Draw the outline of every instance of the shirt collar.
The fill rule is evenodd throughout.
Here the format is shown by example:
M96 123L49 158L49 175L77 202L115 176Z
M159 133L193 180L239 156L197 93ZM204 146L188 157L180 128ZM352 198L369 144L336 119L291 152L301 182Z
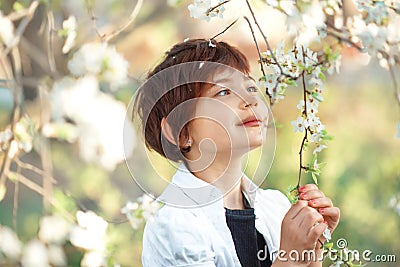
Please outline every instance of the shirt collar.
M183 207L198 207L215 203L222 207L223 207L223 194L218 188L211 184L206 182L195 176L188 170L184 163L181 163L172 178L172 181L160 197L159 200L168 205ZM254 203L256 192L258 188L243 172L241 183L242 191L252 207L254 207Z

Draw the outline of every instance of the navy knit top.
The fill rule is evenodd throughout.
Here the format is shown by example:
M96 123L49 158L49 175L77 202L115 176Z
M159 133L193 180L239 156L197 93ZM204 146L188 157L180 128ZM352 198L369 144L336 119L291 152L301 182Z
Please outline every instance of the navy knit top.
M244 196L243 196L245 207L243 210L233 210L225 208L226 212L226 221L231 233L234 243L237 255L242 266L243 267L270 267L272 263L269 257L268 249L264 238L255 227L255 218L254 209L252 209Z

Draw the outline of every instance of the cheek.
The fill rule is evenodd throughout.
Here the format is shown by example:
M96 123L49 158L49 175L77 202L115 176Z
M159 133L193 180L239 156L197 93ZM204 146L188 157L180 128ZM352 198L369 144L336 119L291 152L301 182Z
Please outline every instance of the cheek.
M229 129L222 123L213 119L201 118L196 118L191 124L191 131L195 142L199 143L203 140L207 139L211 139L214 143L219 144L229 142L230 136Z

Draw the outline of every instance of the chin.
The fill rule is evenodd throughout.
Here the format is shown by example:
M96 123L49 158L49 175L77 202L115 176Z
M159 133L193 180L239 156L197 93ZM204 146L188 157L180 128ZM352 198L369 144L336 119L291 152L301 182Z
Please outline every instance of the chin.
M249 148L250 151L260 147L263 145L263 140L258 141L260 142L251 142Z

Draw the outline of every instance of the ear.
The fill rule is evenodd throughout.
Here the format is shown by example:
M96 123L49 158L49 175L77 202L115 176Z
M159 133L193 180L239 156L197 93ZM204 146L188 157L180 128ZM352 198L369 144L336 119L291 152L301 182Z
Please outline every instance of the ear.
M167 140L173 144L177 145L175 140L173 136L172 129L168 123L167 122L165 117L163 117L161 121L161 130L162 134Z

